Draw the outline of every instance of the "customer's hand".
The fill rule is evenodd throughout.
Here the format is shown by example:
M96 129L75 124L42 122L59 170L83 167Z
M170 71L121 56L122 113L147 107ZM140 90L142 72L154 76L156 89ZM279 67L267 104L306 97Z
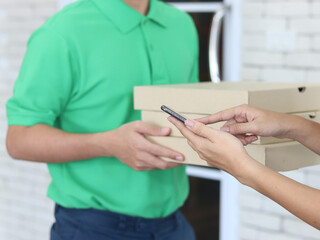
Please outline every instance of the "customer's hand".
M241 178L241 174L245 173L249 166L248 162L253 162L253 161L244 148L242 143L238 139L232 135L228 133L211 128L199 122L192 120L188 120L184 123L188 126L186 127L184 124L172 117L169 117L168 120L176 126L182 134L184 136L188 139L188 144L197 152L201 159L206 160L210 166L216 167L225 171L233 175L238 178Z
M256 140L255 135L260 136L272 136L280 138L284 138L288 136L290 129L289 121L291 124L295 117L289 115L271 111L264 110L246 105L241 105L236 107L213 114L207 117L201 118L196 120L204 124L215 123L221 121L227 121L221 130L228 132L239 138L244 145L248 144Z
M112 149L113 155L125 164L138 171L146 171L156 169L168 169L182 165L177 163L167 162L159 158L164 157L170 158L174 160L183 160L184 156L180 153L171 150L155 144L146 139L144 135L161 136L167 136L170 132L170 128L163 128L155 126L139 121L129 123L125 124L113 131L113 138Z

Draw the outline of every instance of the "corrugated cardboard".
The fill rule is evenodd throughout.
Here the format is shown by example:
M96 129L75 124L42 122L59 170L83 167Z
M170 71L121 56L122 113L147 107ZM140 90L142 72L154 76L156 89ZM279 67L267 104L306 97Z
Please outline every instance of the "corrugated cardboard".
M183 137L178 129L172 124L167 120L168 114L163 112L157 111L142 111L141 113L141 117L142 121L158 126L167 127L171 128L171 131L170 136L177 137ZM253 143L254 144L267 144L285 142L289 142L293 140L288 139L282 139L271 137L259 137L258 140ZM294 114L316 122L320 123L320 112L307 112L303 113L300 113ZM195 119L204 117L209 115L201 114L197 114L181 113L185 118L190 119ZM212 124L207 125L215 129L220 129L223 125L226 122L218 122L220 123Z
M320 84L310 83L281 83L259 82L229 82L213 83L208 83L181 84L171 85L141 86L134 87L134 103L135 109L157 111L160 109L161 105L166 105L174 110L182 113L205 114L210 114L242 104L246 104L274 111L289 113L293 113L309 111L314 111L320 109Z
M287 143L282 143L263 145L249 145L245 147L251 157L268 167L277 171L287 171L309 166L320 164L320 156L314 153L302 145L296 142L291 142ZM168 148L172 149L181 153L185 155L185 161L182 163L196 165L207 166L207 162L201 159L198 155L188 144L186 138L170 137L160 137L148 136L148 139L153 142ZM169 159L164 158L164 160L176 162L176 161Z

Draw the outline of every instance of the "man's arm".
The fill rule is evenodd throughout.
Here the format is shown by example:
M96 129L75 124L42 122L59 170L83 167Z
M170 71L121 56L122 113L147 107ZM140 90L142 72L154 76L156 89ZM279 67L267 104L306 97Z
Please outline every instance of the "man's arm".
M59 163L80 160L97 157L108 156L101 143L99 145L99 139L103 133L89 134L76 134L68 133L44 124L38 124L30 127L22 126L9 126L6 141L8 152L13 158L39 162L55 163ZM104 141L107 145L109 139L110 131L109 133L105 133Z
M138 121L122 125L120 128L110 131L91 134L76 134L63 131L44 124L38 124L30 127L22 126L10 126L7 135L7 148L9 153L13 158L39 162L54 163L60 163L100 157L114 156L135 170L142 171L156 169L165 169L179 166L178 164L165 162L159 157L168 157L177 160L182 160L184 155L154 144L147 140L143 135L153 135L164 136L170 134L170 129L157 127Z

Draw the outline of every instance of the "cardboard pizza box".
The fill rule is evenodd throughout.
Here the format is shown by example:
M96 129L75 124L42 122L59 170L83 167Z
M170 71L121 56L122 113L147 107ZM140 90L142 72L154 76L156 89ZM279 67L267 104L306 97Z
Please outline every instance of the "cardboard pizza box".
M310 150L299 143L295 142L288 142L286 143L279 143L263 145L255 145L251 144L245 147L249 155L262 164L274 170L279 171L288 171L304 167L320 164L320 156ZM198 155L188 144L186 138L176 137L169 137L148 136L149 140L160 145L179 152L185 155L185 159L184 164L188 164L204 166L208 166L207 162L201 159ZM167 161L178 162L171 159L162 158Z
M181 113L204 114L210 114L236 106L243 104L247 104L258 107L270 110L287 113L295 113L320 110L320 84L312 83L286 83L264 82L226 82L216 83L206 82L202 83L164 85L142 86L134 86L134 105L135 109L153 111L158 111L161 105L166 105L176 111Z
M167 120L168 114L164 112L156 111L147 111L143 110L141 113L141 120L145 122L149 123L153 125L165 127L169 127L171 130L170 136L177 137L183 137L177 128ZM258 140L253 143L254 144L269 144L273 143L288 142L293 140L287 139L283 139L271 137L259 137ZM294 114L300 116L313 121L320 123L320 111L315 111L311 112L306 112ZM203 114L199 114L181 113L185 118L190 119L195 119L204 117L209 115ZM215 129L220 129L223 125L226 122L218 122L220 123L211 124L207 125Z

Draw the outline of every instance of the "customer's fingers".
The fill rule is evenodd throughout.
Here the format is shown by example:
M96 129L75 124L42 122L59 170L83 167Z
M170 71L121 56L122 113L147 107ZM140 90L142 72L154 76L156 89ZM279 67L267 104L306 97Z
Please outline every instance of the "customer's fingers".
M216 130L213 129L207 126L200 122L198 122L194 120L187 119L185 122L185 125L194 133L199 136L206 138L210 140L210 139L214 139L214 135Z
M254 142L258 140L258 137L255 135L249 135L251 136L247 136L245 137L246 145L248 144L252 144L250 143Z
M189 141L194 142L196 142L200 140L202 138L198 136L185 126L185 124L184 124L173 117L168 117L168 119L171 123L175 125L184 137L186 137Z
M243 134L239 135L234 135L235 137L239 139L244 146L245 146L257 140L259 138L255 135L248 135Z
M209 124L218 122L223 121L227 121L233 118L237 114L238 110L238 108L236 107L234 108L233 108L225 110L218 112L206 117L195 119L195 120L204 124Z
M257 126L256 126L255 122L248 122L246 123L239 123L233 124L226 126L221 127L220 131L221 130L230 133L234 135L245 134L257 134L258 132Z

